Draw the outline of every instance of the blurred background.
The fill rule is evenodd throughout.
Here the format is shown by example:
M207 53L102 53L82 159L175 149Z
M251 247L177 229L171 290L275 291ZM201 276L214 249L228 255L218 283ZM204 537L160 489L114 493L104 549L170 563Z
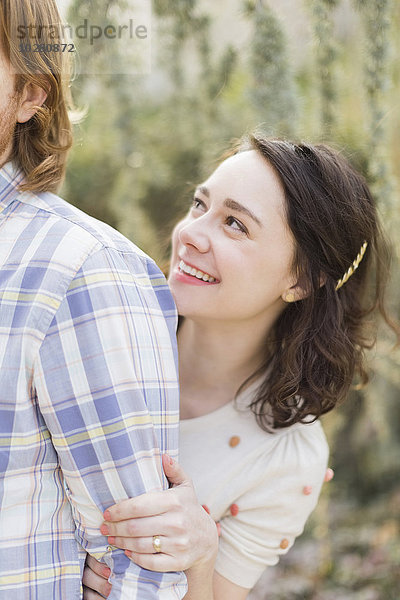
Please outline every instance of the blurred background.
M366 175L376 196L384 224L393 243L395 259L389 301L392 312L399 318L400 178L400 1L388 0L152 0L151 69L147 75L123 75L125 57L105 41L96 45L96 61L113 61L113 74L76 76L73 87L75 104L87 114L76 128L75 143L63 192L64 197L90 214L113 225L163 265L168 261L168 237L173 224L187 209L193 187L211 172L231 141L256 127L274 136L329 142L342 151ZM330 465L335 469L334 481L325 485L320 503L304 534L280 565L268 570L250 597L254 600L400 600L400 350L392 351L394 339L382 328L377 348L369 356L372 380L365 390L353 390L347 402L323 420L331 448ZM69 22L78 24L88 17L103 23L115 3L129 8L129 0L60 0ZM85 59L83 47L79 60Z

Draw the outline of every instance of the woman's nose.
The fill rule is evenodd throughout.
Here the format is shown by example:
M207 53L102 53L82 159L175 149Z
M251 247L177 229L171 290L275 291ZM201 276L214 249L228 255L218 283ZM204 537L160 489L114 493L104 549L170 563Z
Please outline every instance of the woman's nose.
M210 233L207 228L201 217L183 226L179 232L179 240L183 245L192 247L198 250L199 252L204 253L208 251L210 247Z

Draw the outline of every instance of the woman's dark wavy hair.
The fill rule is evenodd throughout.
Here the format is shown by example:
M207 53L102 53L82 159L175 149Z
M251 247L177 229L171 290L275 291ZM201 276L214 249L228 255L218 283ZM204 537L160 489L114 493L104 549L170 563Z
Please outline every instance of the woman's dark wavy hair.
M372 314L377 310L388 324L398 332L397 326L392 323L385 310L384 293L389 271L391 253L380 226L375 204L365 179L337 152L325 145L295 144L286 141L266 139L259 134L247 138L237 151L254 149L271 165L279 177L285 193L287 222L295 239L294 271L307 293L304 299L288 304L277 320L266 343L266 358L263 365L249 380L268 372L251 406L261 428L270 429L272 412L273 428L283 428L298 422L304 422L328 412L347 395L355 375L362 386L368 382L364 352L375 344L376 326ZM364 241L368 242L367 250L357 270L343 286L336 291L336 284L354 261Z

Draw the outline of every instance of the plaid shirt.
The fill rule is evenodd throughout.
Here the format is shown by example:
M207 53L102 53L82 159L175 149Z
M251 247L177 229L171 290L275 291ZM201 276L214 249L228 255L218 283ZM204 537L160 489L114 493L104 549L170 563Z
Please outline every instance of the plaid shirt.
M107 547L107 539L99 533L103 510L119 500L169 486L162 473L161 453L177 454L178 410L177 360L175 339L176 311L163 275L143 252L107 225L94 220L52 194L21 193L17 188L23 176L9 163L0 170L0 556L0 600L76 600L82 598L82 570L87 551L111 567L113 588L110 599L149 600L155 598L166 600L182 598L187 588L183 573L155 573L137 567L118 549Z

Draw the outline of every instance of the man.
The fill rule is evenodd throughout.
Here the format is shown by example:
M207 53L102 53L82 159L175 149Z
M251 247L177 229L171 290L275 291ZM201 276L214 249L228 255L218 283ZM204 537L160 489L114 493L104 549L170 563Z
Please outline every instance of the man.
M67 110L68 72L65 53L34 53L34 43L55 43L54 38L46 39L60 20L54 0L0 0L0 599L70 600L82 598L82 568L87 553L103 560L110 569L112 586L111 599L137 600L182 598L187 588L183 573L153 573L137 567L120 550L107 546L107 539L100 534L103 510L120 499L168 487L161 466L161 453L176 454L178 418L178 393L175 336L176 315L173 302L160 271L146 255L111 228L92 219L51 193L58 187L63 177L71 130ZM36 32L41 24L40 39L28 39L33 48L19 46L17 31Z

